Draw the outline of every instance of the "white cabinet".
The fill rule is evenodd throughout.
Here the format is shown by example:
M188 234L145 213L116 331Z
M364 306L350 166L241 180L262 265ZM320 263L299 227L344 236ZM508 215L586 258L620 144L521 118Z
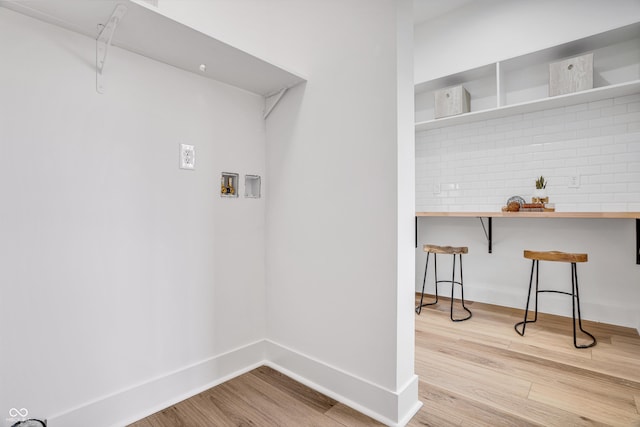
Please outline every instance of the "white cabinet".
M425 82L415 84L416 132L452 125L559 107L640 92L640 23L623 27L539 51ZM549 64L564 59L593 52L593 89L551 97L549 97ZM462 85L471 95L471 108L469 113L437 119L434 113L434 92L453 85Z

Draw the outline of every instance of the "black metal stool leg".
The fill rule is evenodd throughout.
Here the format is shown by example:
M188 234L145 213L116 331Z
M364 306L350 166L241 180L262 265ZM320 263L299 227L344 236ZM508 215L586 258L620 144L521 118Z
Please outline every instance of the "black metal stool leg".
M577 348L588 348L594 346L596 343L596 338L592 334L588 332L583 329L581 321L580 304L578 287L577 268L576 263L571 263L572 277L572 296L573 332L573 336L574 346ZM579 327L580 331L589 336L592 340L591 344L579 345L577 344L576 329L576 320L575 316L576 308L577 304L578 319Z
M433 304L437 303L438 301L438 284L437 265L437 255L438 254L434 253L434 282L436 299L434 303Z
M438 301L437 276L437 260L435 252L434 255L435 281L435 301L430 303L423 303L425 287L428 269L429 256L430 254L428 251L425 266L425 272L423 280L422 292L421 294L420 303L415 310L417 314L420 314L423 307L436 304Z
M422 305L423 304L424 292L425 287L428 268L429 254L430 253L427 253L425 269L422 288L421 296L419 305L415 308L416 313L419 314L421 313Z
M459 259L460 281L458 282L455 281L455 266L456 254L453 254L453 268L451 286L452 286L451 297L450 319L455 322L467 320L472 317L472 313L469 309L465 307L464 302L463 280L462 267L462 255L458 253ZM469 315L463 318L455 319L453 317L454 291L456 283L460 285L461 289L461 301L462 307Z
M532 264L530 278L529 288L525 310L524 320L515 324L514 328L519 335L524 336L526 325L528 323L533 323L537 321L538 307L538 285L539 265L539 261L535 260L532 260ZM533 320L527 320L528 316L528 312L532 290L534 270L536 274L535 304L535 312ZM522 325L522 332L519 331L517 327Z

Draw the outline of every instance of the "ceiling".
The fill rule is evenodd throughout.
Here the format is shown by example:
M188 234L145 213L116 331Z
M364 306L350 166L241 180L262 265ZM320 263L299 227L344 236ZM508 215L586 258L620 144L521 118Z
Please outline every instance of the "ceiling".
M413 0L414 16L414 25L417 25L421 23L435 18L439 16L461 7L475 0Z

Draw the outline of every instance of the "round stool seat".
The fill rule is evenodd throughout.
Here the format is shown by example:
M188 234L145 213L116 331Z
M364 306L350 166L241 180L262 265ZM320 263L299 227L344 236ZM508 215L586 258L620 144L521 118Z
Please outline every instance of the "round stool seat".
M462 254L468 254L468 247L463 247L441 246L429 244L424 244L423 249L426 254L425 270L420 301L415 310L417 314L420 314L423 307L438 304L438 284L443 283L451 283L450 319L455 322L465 321L472 317L471 311L465 306L464 295L462 269ZM437 269L437 255L452 255L452 275L451 280L439 280ZM425 289L430 254L433 254L434 277L435 293L435 301L424 303ZM465 311L464 317L454 317L454 301L455 285L460 285L460 300L462 309ZM459 276L459 280L456 280L456 258L458 258Z
M528 259L536 260L575 263L588 261L588 254L580 253L569 253L557 251L536 251L524 250L524 257Z
M425 252L437 254L468 254L468 247L462 247L442 246L427 244L423 245L423 251Z
M580 309L580 300L578 286L577 263L588 262L588 255L584 253L570 253L555 251L536 251L524 250L524 257L532 260L531 272L523 321L519 322L514 325L515 330L519 335L524 336L527 324L537 322L538 318L538 296L542 293L549 293L562 294L570 296L572 301L572 311L573 343L575 348L588 348L596 345L596 338L590 333L583 328ZM539 271L540 261L544 261L563 262L571 264L571 291L569 292L563 290L551 289L539 289ZM590 341L585 344L578 344L577 339L576 319L579 329ZM534 314L533 319L529 319L529 308L532 295L535 300L533 312ZM533 280L535 272L535 289L533 286Z

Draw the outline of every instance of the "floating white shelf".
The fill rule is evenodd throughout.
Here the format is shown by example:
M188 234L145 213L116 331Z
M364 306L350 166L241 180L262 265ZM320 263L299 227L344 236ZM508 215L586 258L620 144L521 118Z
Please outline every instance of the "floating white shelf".
M517 114L521 114L562 107L609 98L631 94L640 93L640 79L635 81L608 86L554 97L544 98L526 102L510 105L448 117L415 123L415 131L423 131L461 124L469 123Z
M567 106L614 97L640 93L640 22L580 39L488 65L415 84L416 104L416 132L496 118ZM590 52L594 53L594 89L552 97L548 96L549 63ZM433 95L435 91L454 85L463 85L471 95L471 112L434 120L434 108Z
M112 39L113 45L167 64L267 97L304 82L304 78L263 60L172 19L154 7L139 0L102 0L98 1L82 0L36 0L12 1L0 0L0 5L21 13L96 39L100 31L97 26L106 24L117 6L121 4L126 6L126 12L120 21ZM206 71L200 71L200 64L206 64Z

